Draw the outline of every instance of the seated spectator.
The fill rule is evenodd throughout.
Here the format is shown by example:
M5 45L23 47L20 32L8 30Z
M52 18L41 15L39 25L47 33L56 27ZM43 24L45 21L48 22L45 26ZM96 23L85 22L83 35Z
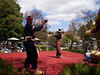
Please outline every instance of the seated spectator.
M3 53L2 48L0 48L0 53Z
M18 52L17 46L16 48L15 46L15 51L13 52Z
M26 52L25 48L24 47L22 51L25 52Z
M11 48L11 52L14 52L14 48L12 46Z
M20 51L18 52L22 52L21 48L17 49Z
M8 53L10 51L7 49L6 48L5 53Z
M99 47L97 50L98 51L100 51Z

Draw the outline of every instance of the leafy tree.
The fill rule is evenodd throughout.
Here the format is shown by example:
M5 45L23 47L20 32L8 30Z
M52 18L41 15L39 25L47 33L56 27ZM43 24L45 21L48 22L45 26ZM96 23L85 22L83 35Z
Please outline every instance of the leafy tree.
M89 25L87 25L90 29L90 27L88 26L92 23L90 22L91 18L95 19L95 12L93 12L93 11L89 9L84 9L86 10L81 10L80 13L78 11L78 15L77 13L75 21L76 25L77 29L78 29L82 26L87 24L88 22Z
M87 26L83 25L79 28L79 35L81 40L83 41L91 39L91 38L88 37L92 37L90 35L86 36L86 31L90 30L91 28L92 30L92 19L85 25Z
M72 49L73 43L76 39L74 38L75 36L74 35L77 31L76 27L74 26L76 25L74 20L70 22L72 23L69 25L69 28L67 36L71 41L71 45L70 45L69 49Z
M42 31L38 31L40 32L35 32L35 36L41 40L42 42L46 42L47 40L47 33Z
M52 35L49 37L48 38L49 44L53 46L56 46L56 42L57 42L56 38Z
M84 9L86 10L81 10L82 16L81 14L80 20L81 18L84 22L84 24L88 23L91 19L91 18L95 19L95 12L93 12L93 11L89 9Z
M81 40L84 41L85 39L85 37L86 33L85 35L86 29L86 27L84 25L80 27L79 30L79 35Z
M20 14L20 8L21 10L20 6L16 3L16 0L0 0L0 40L7 40L7 38L11 37L15 37L19 38L22 37L23 33L23 27L22 23L23 19L22 16L23 16L21 12Z
M76 22L75 22L77 26L77 30L78 30L80 38L81 39L84 46L85 40L88 40L92 38L92 36L90 36L90 35L86 36L85 32L90 29L91 29L91 25L92 25L92 20L91 20L91 17L92 19L95 19L95 12L93 12L92 10L89 9L82 10L80 11L81 12L76 15L76 19L75 19ZM80 14L81 13L81 14Z
M67 42L69 42L69 38L65 36L66 37L62 38L62 47L65 47Z

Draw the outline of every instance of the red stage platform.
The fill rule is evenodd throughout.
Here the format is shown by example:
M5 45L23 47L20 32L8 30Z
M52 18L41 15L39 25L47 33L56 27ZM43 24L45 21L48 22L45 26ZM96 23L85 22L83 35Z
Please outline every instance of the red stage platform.
M78 63L79 62L86 63L82 61L84 60L83 59L84 55L82 54L75 53L66 51L61 51L61 52L63 56L63 58L56 58L56 51L44 51L39 53L40 55L38 59L38 68L42 70L43 71L47 70L46 71L46 75L59 75L59 73L63 71L65 65L71 65L73 63ZM24 52L20 53L0 53L0 58L2 58L4 60L8 60L14 63L14 66L18 67L19 72L21 72L22 69L25 61L26 55L26 53Z

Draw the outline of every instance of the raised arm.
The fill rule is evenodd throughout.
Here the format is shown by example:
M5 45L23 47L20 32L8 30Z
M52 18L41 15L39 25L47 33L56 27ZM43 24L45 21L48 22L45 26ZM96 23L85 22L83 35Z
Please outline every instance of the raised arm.
M53 32L54 37L58 37L58 35Z
M57 35L54 33L53 31L53 35Z
M36 31L40 31L43 27L44 24L48 22L48 21L43 20L39 26L38 27L34 26L33 25L32 30Z
M66 34L68 33L66 30L64 34L62 34L62 39L65 35Z

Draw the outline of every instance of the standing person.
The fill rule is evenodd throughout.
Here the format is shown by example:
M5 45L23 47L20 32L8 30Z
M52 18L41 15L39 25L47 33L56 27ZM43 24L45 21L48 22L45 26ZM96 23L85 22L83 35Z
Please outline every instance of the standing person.
M58 29L57 33L59 34L57 34L53 33L54 37L56 37L57 40L56 47L57 50L56 57L61 58L62 57L62 53L59 51L61 51L61 47L62 43L61 38L65 37L64 36L67 32L67 31L63 34L60 33L62 32L61 29Z
M9 41L8 40L7 45L10 49L12 44L12 43L13 42Z
M26 24L24 29L25 35L24 40L24 44L27 55L27 57L25 61L23 70L27 70L25 69L29 68L30 64L32 64L32 69L36 70L35 71L35 74L42 74L43 72L39 70L38 71L37 64L38 54L36 48L35 43L34 45L35 41L35 37L34 32L36 31L40 31L43 27L44 24L48 22L43 20L39 26L38 27L34 26L32 26L33 21L33 17L29 16L28 17L27 19L26 17L27 23L28 24Z
M88 44L88 41L85 45L85 48L83 61L86 61L87 57L86 54L88 51L88 49L90 53L91 51L91 43L89 42Z

